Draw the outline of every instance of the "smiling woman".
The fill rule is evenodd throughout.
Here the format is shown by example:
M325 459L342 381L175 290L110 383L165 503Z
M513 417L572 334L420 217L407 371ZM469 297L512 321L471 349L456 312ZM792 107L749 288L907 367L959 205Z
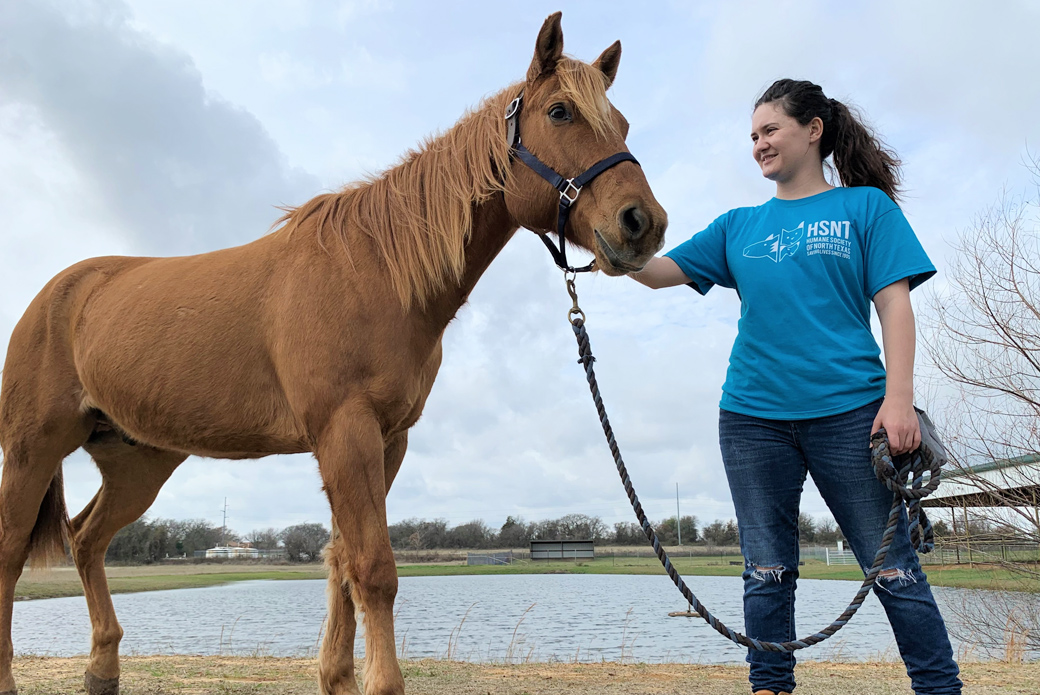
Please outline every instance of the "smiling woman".
M913 403L915 328L909 293L936 272L896 202L899 162L842 103L827 98L818 84L786 79L775 82L756 102L752 118L752 153L764 177L776 183L776 196L762 206L734 209L632 277L653 288L687 284L703 295L715 285L736 289L741 299L741 314L719 411L719 441L739 526L744 565L745 633L754 640L782 641L795 639L794 601L798 567L798 515L803 484L810 473L866 572L881 544L894 497L872 473L870 436L884 429L896 455L916 449L922 439ZM911 543L906 514L903 510L874 590L886 611L917 694L956 695L962 688L947 631ZM789 693L795 688L793 652L749 650L750 682L758 695ZM869 322L872 301L882 326L886 361L884 365ZM824 174L824 160L832 156L842 187L831 186Z
M319 660L319 684L326 695L356 693L353 648L357 614L365 616L367 694L400 695L405 688L396 657L393 618L397 576L387 529L385 497L403 462L409 429L418 421L440 365L442 334L493 259L521 225L536 230L554 229L561 195L518 160L504 117L507 105L522 91L527 106L516 120L527 150L564 177L575 177L618 152L626 154L624 119L605 98L618 66L620 43L610 47L590 66L564 56L559 12L543 23L526 80L489 98L445 134L429 141L384 174L288 211L282 229L246 245L201 255L172 258L106 257L84 261L60 273L36 297L12 333L0 396L0 442L4 455L0 507L0 694L14 693L10 628L15 586L26 560L43 563L64 555L67 542L84 586L93 627L86 683L90 695L111 695L119 690L119 628L104 573L104 552L116 531L144 513L174 470L190 455L237 459L306 452L315 454L332 512L332 539L325 553L329 570L328 625ZM596 177L573 207L570 225L556 230L595 254L598 264L618 275L613 258L639 268L660 248L667 218L630 156ZM103 479L101 490L71 522L65 507L61 461L81 446L94 458ZM625 211L636 207L643 217L638 235L625 226Z

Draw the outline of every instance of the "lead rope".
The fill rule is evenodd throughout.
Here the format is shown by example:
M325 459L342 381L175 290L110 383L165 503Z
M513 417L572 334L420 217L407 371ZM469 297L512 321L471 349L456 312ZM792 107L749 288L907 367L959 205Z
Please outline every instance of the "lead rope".
M579 363L583 365L604 433L626 493L642 529L669 577L695 611L717 632L733 642L754 650L778 652L791 652L818 644L838 632L860 608L880 572L896 530L904 500L910 503L912 528L921 530L913 540L922 552L929 552L930 528L918 501L936 489L939 482L939 472L929 451L922 447L912 456L899 457L904 464L897 468L893 463L886 434L883 429L872 437L872 460L877 477L894 493L887 526L873 563L856 594L844 612L826 628L802 639L786 642L772 642L753 639L728 627L711 614L692 592L671 562L646 516L635 492L606 413L593 368L594 359L585 327L585 315L578 305L574 279L573 275L566 278L568 292L573 302L568 317L578 343ZM923 474L926 470L932 474L927 484L923 483Z

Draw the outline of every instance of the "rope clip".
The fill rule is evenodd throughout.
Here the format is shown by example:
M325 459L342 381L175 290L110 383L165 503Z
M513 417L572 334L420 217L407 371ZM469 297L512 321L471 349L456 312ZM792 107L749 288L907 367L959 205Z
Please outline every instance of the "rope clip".
M565 276L567 291L572 300L572 307L568 312L568 320L573 324L579 317L583 324L586 318L583 310L579 307L575 283L577 273L565 271Z

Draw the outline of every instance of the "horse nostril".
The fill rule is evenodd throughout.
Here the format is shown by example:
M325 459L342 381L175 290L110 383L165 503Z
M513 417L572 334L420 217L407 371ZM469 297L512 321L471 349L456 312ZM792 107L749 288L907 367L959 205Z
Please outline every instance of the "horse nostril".
M629 239L636 240L645 234L649 227L649 218L642 208L636 205L625 208L620 214L620 225L625 231Z

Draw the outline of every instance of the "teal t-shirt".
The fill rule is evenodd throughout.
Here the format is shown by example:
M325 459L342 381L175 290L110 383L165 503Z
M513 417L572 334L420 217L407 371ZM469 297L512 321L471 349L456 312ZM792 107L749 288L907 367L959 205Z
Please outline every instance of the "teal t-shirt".
M697 291L704 295L714 285L736 289L741 300L741 312L720 406L724 410L770 419L807 419L847 412L884 396L885 372L870 326L870 301L881 288L908 277L911 290L936 273L933 266L899 207L881 190L870 187L839 187L804 199L788 200L773 199L760 206L730 210L705 229L664 255L675 261Z

